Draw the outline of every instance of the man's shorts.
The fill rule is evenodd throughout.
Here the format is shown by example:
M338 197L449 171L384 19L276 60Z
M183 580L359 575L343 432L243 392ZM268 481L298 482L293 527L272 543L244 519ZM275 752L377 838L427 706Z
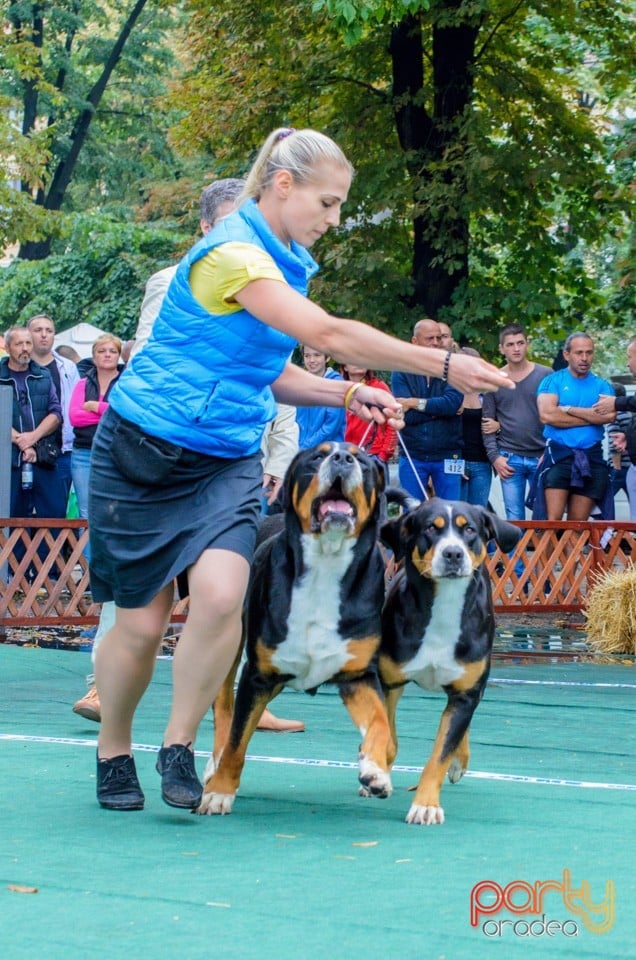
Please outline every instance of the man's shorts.
M591 477L585 478L583 487L573 487L571 483L571 474L574 456L566 458L549 468L544 476L544 488L568 490L573 494L578 494L593 500L597 501L603 498L609 481L609 471L606 465L598 462L590 462Z

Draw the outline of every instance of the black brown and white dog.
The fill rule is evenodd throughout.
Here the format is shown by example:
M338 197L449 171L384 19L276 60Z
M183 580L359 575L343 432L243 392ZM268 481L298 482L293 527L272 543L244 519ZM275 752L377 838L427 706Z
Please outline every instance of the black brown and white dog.
M284 528L256 549L244 613L245 664L241 674L229 731L227 727L232 700L232 674L215 704L215 749L204 775L206 782L198 813L223 814L231 812L244 764L247 747L264 707L287 685L313 694L322 683L337 683L341 697L363 739L359 754L359 778L364 794L387 798L392 792L389 770L395 754L377 671L377 653L380 643L385 564L377 539L381 522L386 519L384 477L374 460L352 444L329 442L298 453L290 465L283 484Z
M433 498L408 514L383 526L380 538L404 565L392 583L383 612L379 672L385 695L393 739L397 747L395 723L397 705L407 682L412 680L424 689L442 689L448 696L431 755L421 775L415 797L405 820L411 824L443 824L444 813L439 796L445 775L455 784L467 770L469 759L469 728L474 711L483 695L489 673L494 631L494 617L490 580L485 565L488 541L494 539L504 552L511 551L521 537L521 530L479 506Z

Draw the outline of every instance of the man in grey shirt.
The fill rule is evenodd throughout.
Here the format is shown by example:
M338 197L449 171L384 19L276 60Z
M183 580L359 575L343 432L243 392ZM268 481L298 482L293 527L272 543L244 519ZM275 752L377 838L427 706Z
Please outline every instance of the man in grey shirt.
M484 395L483 404L484 442L489 459L501 482L506 518L510 520L524 520L527 489L534 475L545 446L545 441L536 401L536 390L543 379L553 372L551 368L530 361L527 357L529 345L523 325L513 323L503 327L499 334L499 349L507 361L503 369L515 384L515 390L500 390Z

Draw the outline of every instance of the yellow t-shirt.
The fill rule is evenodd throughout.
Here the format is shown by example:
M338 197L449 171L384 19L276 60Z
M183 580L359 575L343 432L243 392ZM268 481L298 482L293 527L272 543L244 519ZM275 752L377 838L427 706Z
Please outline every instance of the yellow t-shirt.
M282 273L271 256L256 245L244 242L232 241L217 246L192 265L189 277L192 292L196 300L212 314L228 314L242 309L234 299L235 295L250 282L257 279L271 279L286 283Z

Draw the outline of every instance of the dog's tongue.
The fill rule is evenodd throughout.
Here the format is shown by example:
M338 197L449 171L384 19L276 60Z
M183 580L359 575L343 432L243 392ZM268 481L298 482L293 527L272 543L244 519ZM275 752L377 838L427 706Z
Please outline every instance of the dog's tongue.
M350 514L352 511L351 505L345 500L337 500L325 500L320 504L319 513L320 518L323 519L327 514L334 513Z

